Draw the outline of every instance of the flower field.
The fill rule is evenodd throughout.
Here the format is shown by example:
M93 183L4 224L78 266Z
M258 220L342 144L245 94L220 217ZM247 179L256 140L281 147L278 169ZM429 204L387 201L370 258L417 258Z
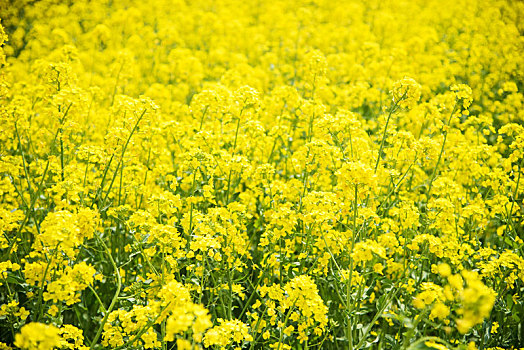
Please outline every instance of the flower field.
M476 350L523 349L524 341L524 1L465 0L339 0L153 0L3 0L0 9L0 349L50 350L155 349L251 349L300 350L313 349Z

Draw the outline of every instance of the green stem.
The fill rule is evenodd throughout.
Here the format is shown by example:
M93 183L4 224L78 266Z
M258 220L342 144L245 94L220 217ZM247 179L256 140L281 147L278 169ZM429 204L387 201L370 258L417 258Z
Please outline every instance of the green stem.
M435 167L431 176L429 185L428 186L427 197L429 201L429 196L431 191L433 182L435 178L437 170L439 166L444 150L447 138L448 133L447 129L444 134L444 138L440 152ZM458 101L457 101L454 106L450 116L446 125L446 127L449 127L452 117L455 112L458 105Z
M136 130L137 129L140 122L144 116L147 110L145 108L137 120L126 141L122 150L122 152L118 163L114 173L110 184L101 206L103 208L107 199L108 198L115 180L119 170L120 166L123 162L124 155L131 139Z
M509 217L510 225L514 230L516 235L517 234L518 236L516 229L513 224L513 217L512 213L513 211L514 205L517 200L519 186L521 174L521 170L522 164L524 160L518 164L518 172L515 190L512 197L512 203L509 212Z
M18 140L19 145L21 154L22 156L22 161L25 175L28 186L28 190L31 195L31 191L32 192L30 180L29 178L27 166L25 160L25 154L23 150L20 136L18 130L17 124L15 121L15 125L14 123L16 133Z
M351 293L351 287L353 268L353 260L351 256L352 252L353 252L357 233L356 228L357 211L358 207L357 205L358 191L358 187L356 184L355 187L353 209L353 232L351 245L349 274L347 284L347 294L346 296L347 300L346 302L348 314L347 336L348 338L348 349L353 350L353 342L352 334L351 315L352 310Z
M295 299L288 312L287 313L283 324L281 328L280 326L280 333L278 346L277 350L280 350L282 342L283 335L283 331L286 327L286 325L292 312L298 298L296 299Z
M101 299L95 289L90 285L88 287L92 292L95 296L101 307L103 312L106 313L107 313L107 311Z
M49 268L57 252L59 244L58 244L55 249L54 253L51 257L51 258L47 264L42 279L42 285L39 291L38 302L37 311L38 309L38 315L36 321L37 323L43 316L44 307L42 307L43 299L43 293L46 279Z
M135 343L142 335L146 333L148 329L156 323L158 319L162 316L163 312L164 311L165 311L170 304L172 302L170 302L164 307L163 307L156 318L150 321L132 338L123 344L119 346L114 348L113 350L117 350L120 349L125 348L129 345L131 345Z
M379 152L375 166L374 170L375 174L377 170L379 165L380 160L382 157L383 149L385 141L387 134L387 130L389 123L391 117L393 113L397 108L399 103L405 98L406 94L405 92L404 95L397 101L395 103L389 111L381 142L380 149L379 147Z
M119 270L114 260L108 247L98 235L95 235L97 239L100 243L104 249L112 265L116 275L117 279L117 288L109 307L106 312L102 321L95 336L91 342L90 349L93 349L99 338L102 332L104 326L107 321L109 314L111 313L115 306L122 287L121 278Z
M368 334L379 317L381 317L387 307L398 292L398 289L395 293L393 288L389 293L387 297L385 299L383 304L377 312L371 321L367 326L364 332L361 337L360 341L356 344L356 349L360 349L360 348L366 339Z

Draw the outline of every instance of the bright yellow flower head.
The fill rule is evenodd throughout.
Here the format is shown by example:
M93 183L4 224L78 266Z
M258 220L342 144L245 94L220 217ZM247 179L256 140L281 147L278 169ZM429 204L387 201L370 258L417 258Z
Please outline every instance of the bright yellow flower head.
M21 332L15 336L15 345L20 348L26 350L52 350L61 345L60 344L59 329L53 326L40 323L28 323L21 328Z
M421 86L414 79L410 78L404 78L397 81L393 84L393 88L392 92L393 96L393 101L403 108L413 108L419 100L421 96Z

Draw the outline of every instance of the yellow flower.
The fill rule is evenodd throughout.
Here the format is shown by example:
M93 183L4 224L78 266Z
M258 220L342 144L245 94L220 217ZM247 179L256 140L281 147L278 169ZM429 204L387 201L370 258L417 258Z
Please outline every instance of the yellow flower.
M16 335L14 344L18 347L25 350L51 350L60 345L59 329L53 326L39 323L28 323L21 328L21 332Z
M498 322L493 322L491 328L490 332L491 334L495 334L499 332L498 331L499 326Z
M438 273L443 277L449 277L451 274L451 269L449 265L445 263L443 263L438 265Z
M431 340L429 341L425 341L424 344L428 347L433 349L442 350L450 350L445 345L437 343L437 342Z
M397 81L393 84L393 88L392 92L393 96L393 101L402 107L410 109L414 107L419 100L421 95L421 86L413 79L407 77Z
M457 101L461 101L464 108L468 109L472 102L472 90L468 85L464 84L459 84L455 85L452 85L450 89L450 90L455 92L455 94Z
M207 347L217 345L224 347L234 343L250 342L253 341L253 337L249 333L249 329L247 325L242 322L238 320L228 320L218 319L220 325L212 328L207 331L204 338L204 345Z
M440 302L437 302L433 307L430 314L430 318L432 319L437 318L442 320L443 319L447 317L450 313L450 311L448 307L444 304Z

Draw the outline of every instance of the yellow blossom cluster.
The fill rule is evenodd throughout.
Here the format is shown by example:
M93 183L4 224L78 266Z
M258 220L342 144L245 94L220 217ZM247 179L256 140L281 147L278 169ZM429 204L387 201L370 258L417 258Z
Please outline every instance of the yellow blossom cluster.
M516 348L524 344L524 185L524 2L505 0L306 0L243 1L235 0L74 0L0 0L0 349L52 350L121 349L447 349L460 350Z

